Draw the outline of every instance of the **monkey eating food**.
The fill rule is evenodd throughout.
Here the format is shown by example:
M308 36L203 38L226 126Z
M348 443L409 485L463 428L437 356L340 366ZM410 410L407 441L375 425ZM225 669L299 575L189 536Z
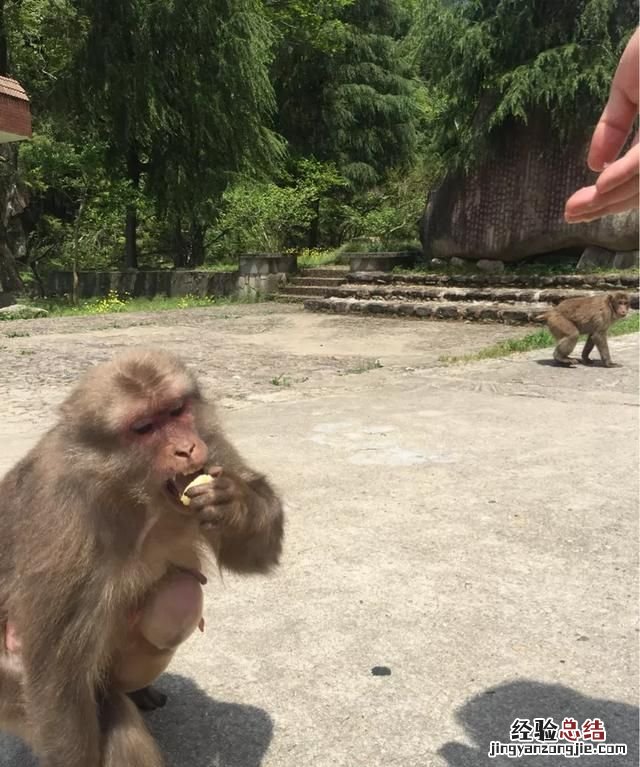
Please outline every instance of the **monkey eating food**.
M0 483L0 727L26 738L44 767L161 767L165 762L128 693L150 685L169 663L176 648L202 624L204 570L211 565L241 573L267 573L279 563L284 521L281 502L266 478L248 467L222 431L212 405L204 398L197 381L177 357L158 351L131 351L90 369L62 406L60 420ZM200 485L192 482L202 474L209 475Z
M537 317L540 320L546 320L549 329L557 342L553 355L556 364L566 367L574 366L577 361L569 356L577 343L580 334L588 334L580 360L586 365L592 364L589 356L595 345L605 367L613 367L607 341L607 333L610 326L617 320L627 316L630 303L629 295L623 291L599 296L570 298L563 301L553 308Z

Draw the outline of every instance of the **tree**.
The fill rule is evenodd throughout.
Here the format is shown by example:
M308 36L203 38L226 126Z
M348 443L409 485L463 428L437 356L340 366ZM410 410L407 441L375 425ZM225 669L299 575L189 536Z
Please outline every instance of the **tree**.
M586 134L605 102L618 58L637 20L637 5L630 0L430 0L422 3L411 37L411 49L429 91L433 106L428 129L438 153L448 161L449 167L472 165L501 133L499 129L514 120L526 122L535 114L546 114L553 129L565 135L572 132Z
M73 69L77 109L84 111L97 136L108 143L112 168L125 173L135 193L143 189L155 199L162 214L170 217L180 231L185 220L197 244L197 253L190 264L203 262L203 228L206 214L219 199L232 173L254 166L262 167L276 156L280 145L266 125L274 103L268 72L270 34L259 0L237 0L232 4L219 0L203 0L198 3L182 0L78 0L88 22L88 33ZM125 266L137 267L137 208L134 202L127 207Z
M278 128L289 142L294 155L312 156L323 162L335 162L340 173L350 180L355 188L365 188L379 181L389 169L407 162L413 157L416 113L411 76L400 56L398 42L409 19L396 0L354 0L350 2L331 2L316 4L316 12L308 11L304 18L312 21L289 30L283 27L282 10L275 18L280 27L280 42L273 71L279 108ZM290 4L297 9L301 3Z

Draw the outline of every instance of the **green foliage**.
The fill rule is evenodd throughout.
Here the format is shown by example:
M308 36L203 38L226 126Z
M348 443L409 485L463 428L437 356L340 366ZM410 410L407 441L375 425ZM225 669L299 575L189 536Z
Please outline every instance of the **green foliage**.
M592 125L605 101L618 58L637 20L637 5L631 0L478 0L453 4L444 0L424 0L408 47L426 83L434 109L425 117L434 146L447 162L469 166L479 156L492 132L514 119L527 123L535 114L547 115L552 126L561 133L585 133Z
M223 306L234 303L251 303L258 302L256 298L247 299L189 295L180 297L157 296L153 298L134 298L125 293L110 292L106 297L80 300L77 305L73 305L67 298L48 299L30 301L31 305L46 309L53 316L79 316L144 312L150 312Z
M79 145L48 123L41 122L31 141L22 145L20 156L21 175L32 200L29 211L32 225L28 243L28 259L31 263L46 259L49 267L70 268L75 260L78 268L107 268L119 260L123 242L123 222L126 205L134 203L145 211L145 198L133 190L128 182L119 176L107 173L105 162L106 145L90 138ZM151 212L147 210L142 240L147 243Z
M224 194L221 212L215 225L210 231L211 242L210 249L215 255L252 251L277 252L305 241L307 231L317 214L318 206L329 198L332 193L346 186L347 182L337 172L334 166L321 164L312 160L302 160L296 166L295 175L289 176L280 183L270 182L258 183L245 180L237 183Z
M341 3L331 2L317 5L312 21L289 36L282 35L274 67L275 82L279 109L278 126L296 155L312 155L323 161L335 161L340 172L357 188L367 187L379 181L389 169L407 163L413 156L415 141L414 123L417 113L413 96L415 90L408 71L401 58L398 42L405 19L400 5L393 0L355 0Z

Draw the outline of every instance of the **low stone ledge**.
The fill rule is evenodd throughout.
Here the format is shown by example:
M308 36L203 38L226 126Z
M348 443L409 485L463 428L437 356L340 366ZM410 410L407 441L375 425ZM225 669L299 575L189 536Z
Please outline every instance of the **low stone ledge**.
M272 274L290 274L297 271L297 256L290 254L248 253L239 256L239 272L241 276L256 275L266 276Z
M538 288L573 288L589 290L638 290L638 276L626 274L582 274L541 276L504 274L497 275L479 274L462 274L456 275L427 273L419 274L391 274L380 271L353 271L346 275L346 282L357 284L402 284L411 285L496 288L501 287Z
M176 297L191 295L200 296L232 296L238 291L238 271L223 272L180 270L171 271L151 270L138 271L86 271L78 272L78 297L83 298L102 297L113 291L121 295L126 293L134 297L146 297L151 298L157 295ZM73 291L73 273L69 271L57 271L47 274L46 286L48 295L71 295Z
M462 303L452 304L437 302L398 303L381 300L359 300L351 298L344 299L332 298L327 299L313 298L304 302L304 308L311 311L323 311L337 313L355 313L411 317L442 320L467 320L491 322L503 322L507 324L532 324L537 316L546 308L540 305L524 306L512 306L472 303L466 304Z
M405 251L401 252L391 252L359 253L349 254L350 268L351 272L390 272L397 267L410 268L415 265L418 254L410 251Z

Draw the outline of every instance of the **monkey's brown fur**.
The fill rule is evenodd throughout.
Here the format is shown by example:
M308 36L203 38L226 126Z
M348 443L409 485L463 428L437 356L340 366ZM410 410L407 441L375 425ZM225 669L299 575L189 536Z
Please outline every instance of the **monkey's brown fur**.
M607 330L614 322L627 314L629 307L629 295L623 291L599 296L570 298L563 301L537 318L544 319L557 342L554 352L554 359L558 365L571 366L577 361L569 357L577 342L580 334L587 334L587 339L582 352L582 362L587 365L593 362L588 358L595 345L605 367L613 367L607 341Z
M0 482L0 726L26 737L45 767L162 767L162 759L134 704L112 683L113 660L126 644L129 633L127 614L138 608L171 567L201 571L208 555L222 567L244 573L267 573L279 560L283 530L283 514L280 501L265 478L248 467L223 434L212 408L201 394L196 380L175 357L159 352L128 352L108 363L92 368L61 408L61 419ZM188 508L169 494L171 478L179 474L184 487L188 475L214 465L216 479L194 495ZM2 651L2 637L8 620L20 638L21 671L17 673L10 655ZM150 416L156 430L153 435L146 434Z

